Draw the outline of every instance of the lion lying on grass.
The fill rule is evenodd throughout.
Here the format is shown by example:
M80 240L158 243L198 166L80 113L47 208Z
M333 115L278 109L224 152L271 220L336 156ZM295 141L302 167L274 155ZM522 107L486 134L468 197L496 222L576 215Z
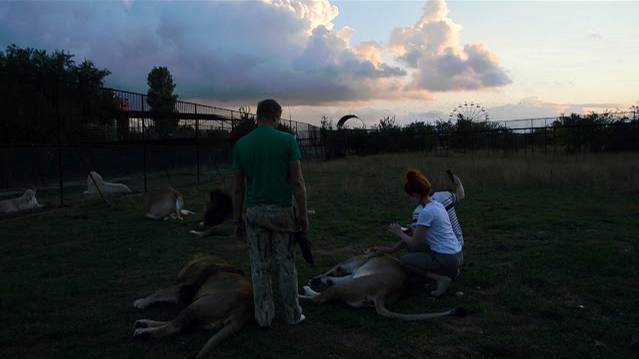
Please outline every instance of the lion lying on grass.
M42 207L38 202L36 198L36 193L33 189L28 189L19 197L0 201L0 214L10 214L25 211L36 209Z
M134 324L134 338L147 337L160 338L183 331L190 328L201 328L211 330L218 330L206 343L195 358L202 358L208 355L220 342L238 331L253 318L254 310L252 296L252 287L241 271L234 268L222 260L209 256L197 256L192 260L179 272L176 285L168 288L159 290L151 295L134 301L134 307L138 309L144 309L151 305L158 303L165 303L174 304L184 308L173 321L157 321L146 319L137 320Z
M176 219L183 220L183 216L193 214L194 212L184 209L184 197L182 193L169 186L166 190L150 192L145 195L145 216L150 219L157 220L161 220Z
M133 305L138 309L144 309L151 305L158 303L174 304L184 308L173 321L156 321L148 319L137 320L134 324L134 338L147 337L160 338L184 331L190 328L199 328L217 330L195 357L202 358L208 355L220 342L238 331L253 318L254 310L251 285L241 272L222 260L209 256L197 256L179 272L176 285L165 289L161 289L149 296L136 300ZM408 276L395 257L377 254L367 254L353 257L339 264L327 272L310 280L300 298L319 303L335 300L341 300L354 307L373 305L379 315L386 317L403 320L426 320L454 314L464 315L463 309L457 308L437 313L403 314L390 311L385 305L398 300L406 284ZM324 290L318 293L309 286Z
M226 191L219 189L214 189L209 194L209 199L205 207L203 220L196 229L188 232L199 238L210 236L229 236L233 234L234 227L230 221L233 214L233 205L231 196Z
M319 304L334 300L340 300L353 307L373 306L379 315L400 320L426 320L454 314L461 316L466 312L460 308L456 308L442 312L417 314L403 314L390 311L386 306L398 300L407 282L408 274L400 265L399 261L395 257L373 253L353 257L337 265L327 272L310 280L308 285L303 287L304 295L300 295L300 299L310 300Z
M96 195L101 193L101 195L108 196L118 194L130 193L132 192L129 187L124 184L120 183L114 183L105 181L101 175L94 171L90 171L89 175L87 177L87 190L83 192L86 195Z

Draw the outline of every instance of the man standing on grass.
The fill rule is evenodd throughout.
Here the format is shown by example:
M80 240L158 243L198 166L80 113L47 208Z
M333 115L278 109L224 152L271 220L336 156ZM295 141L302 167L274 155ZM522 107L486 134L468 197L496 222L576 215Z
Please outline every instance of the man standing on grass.
M261 327L269 327L274 317L274 306L271 282L270 260L271 254L277 265L280 291L287 323L296 325L305 319L298 301L297 273L293 255L294 243L293 234L297 231L307 232L308 222L306 202L306 190L300 163L301 156L297 142L293 136L288 133L277 130L282 112L281 106L275 100L267 99L258 103L257 112L257 128L240 139L235 145L233 151L234 193L234 219L236 237L241 238L247 236L250 260L255 309L255 318ZM295 199L296 215L292 206L293 194ZM246 223L243 218L246 198Z

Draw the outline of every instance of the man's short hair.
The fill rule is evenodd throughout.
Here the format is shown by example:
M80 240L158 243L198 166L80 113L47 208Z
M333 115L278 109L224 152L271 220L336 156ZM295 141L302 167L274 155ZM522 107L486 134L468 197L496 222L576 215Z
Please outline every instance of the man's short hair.
M275 100L271 99L266 99L258 103L257 108L256 115L258 120L265 119L272 120L276 120L280 118L282 112L282 108Z

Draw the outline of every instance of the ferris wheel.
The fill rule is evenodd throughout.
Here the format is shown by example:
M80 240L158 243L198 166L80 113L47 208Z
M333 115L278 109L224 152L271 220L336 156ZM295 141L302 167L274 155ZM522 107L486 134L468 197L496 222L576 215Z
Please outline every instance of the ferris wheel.
M478 103L470 102L471 103L466 102L453 108L449 114L449 120L459 120L461 119L476 122L481 122L489 120L489 116L487 111L485 107Z

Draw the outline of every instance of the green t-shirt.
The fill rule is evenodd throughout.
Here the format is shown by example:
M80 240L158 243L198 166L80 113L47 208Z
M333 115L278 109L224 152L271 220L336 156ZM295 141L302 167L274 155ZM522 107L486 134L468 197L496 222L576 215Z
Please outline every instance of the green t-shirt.
M233 149L232 162L232 167L234 171L242 170L247 182L247 191L246 204L247 208L253 207L260 204L269 204L284 207L292 207L293 188L290 182L290 162L302 159L296 139L290 134L266 125L258 125L258 127L237 141Z

